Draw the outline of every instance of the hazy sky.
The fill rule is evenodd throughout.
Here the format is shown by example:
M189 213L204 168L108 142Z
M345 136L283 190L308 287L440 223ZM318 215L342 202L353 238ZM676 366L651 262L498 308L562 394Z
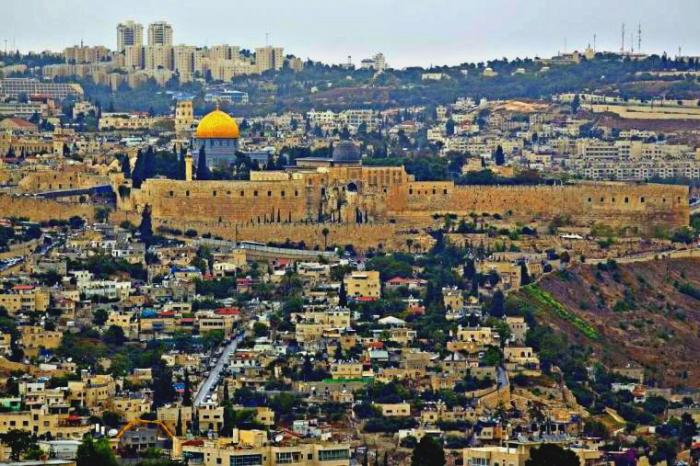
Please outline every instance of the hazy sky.
M350 54L355 63L381 50L391 66L401 67L412 65L451 64L501 57L549 56L568 46L568 50L583 49L597 33L597 49L618 50L620 46L622 21L627 24L627 44L631 31L635 32L635 49L637 24L642 24L642 52L676 52L681 45L683 53L700 55L700 0L351 0L183 0L0 0L0 47L4 48L4 40L22 50L60 49L84 40L85 44L116 47L116 25L120 20L133 19L147 25L150 21L165 20L173 25L175 44L210 45L225 43L251 48L265 44L265 33L270 32L270 44L284 46L286 52L332 63L344 62Z

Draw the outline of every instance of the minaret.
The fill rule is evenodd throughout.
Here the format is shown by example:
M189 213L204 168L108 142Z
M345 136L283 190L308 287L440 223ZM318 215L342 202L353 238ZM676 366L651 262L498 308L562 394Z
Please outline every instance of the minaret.
M185 181L191 182L193 179L193 161L191 153L188 151L185 156Z

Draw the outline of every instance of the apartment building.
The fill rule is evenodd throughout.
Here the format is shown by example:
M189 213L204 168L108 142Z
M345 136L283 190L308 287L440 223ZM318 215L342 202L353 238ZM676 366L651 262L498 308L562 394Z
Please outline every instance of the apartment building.
M330 369L331 375L333 379L354 379L361 378L363 373L363 368L362 363L354 361L341 361L335 363L331 365Z
M41 349L49 350L58 348L61 344L63 333L59 331L49 331L40 326L22 326L20 329L20 343L26 356L33 357L39 355Z
M0 294L0 306L5 308L10 315L21 313L44 312L48 309L50 301L50 295L47 290L29 285L16 285L8 292Z
M149 24L148 29L148 46L173 46L173 29L171 25L164 21L160 21Z
M324 333L336 329L344 329L351 326L351 318L349 310L337 309L335 310L324 310L320 311L314 310L292 314L291 318L295 325L295 332L297 341L302 342L308 342L317 340L323 337Z
M360 298L379 299L381 296L381 285L379 271L355 271L344 278L344 283L347 295L350 298Z
M68 381L68 401L79 403L82 406L90 408L97 407L106 407L112 400L116 392L116 385L114 380L111 375L84 375L80 381Z
M389 417L410 417L411 413L411 407L409 403L402 402L404 403L373 403L373 406L377 408L381 412L382 416Z
M255 48L255 65L258 72L261 73L270 69L278 70L282 69L284 62L284 49L281 47L276 47L266 46L266 47Z
M122 52L129 46L136 46L141 47L143 44L143 26L140 24L130 20L117 24L117 51Z
M258 440L253 443L247 438L251 435L245 435L241 432L237 443L223 443L231 439L222 439L218 441L205 441L203 445L183 445L183 454L190 464L195 464L203 466L274 466L283 465L306 466L350 466L350 448L349 444L329 443L302 443L290 446L282 445L269 445L261 443L262 435L258 435Z
M4 434L12 430L23 430L31 432L38 436L49 434L55 439L76 439L81 440L85 434L92 430L93 425L88 422L88 417L80 417L70 414L68 408L66 407L61 409L47 408L41 408L24 411L12 412L0 412L0 434Z

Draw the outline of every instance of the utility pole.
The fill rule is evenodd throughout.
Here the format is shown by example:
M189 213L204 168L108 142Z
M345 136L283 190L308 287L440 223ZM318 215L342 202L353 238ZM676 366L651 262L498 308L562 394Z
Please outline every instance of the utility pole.
M597 50L596 45L597 40L597 36L594 32L593 39L593 48L594 54Z

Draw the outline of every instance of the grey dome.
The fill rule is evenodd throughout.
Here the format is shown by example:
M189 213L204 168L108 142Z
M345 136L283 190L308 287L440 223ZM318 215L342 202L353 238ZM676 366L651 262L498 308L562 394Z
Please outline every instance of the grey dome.
M333 162L346 163L355 163L360 161L361 157L359 149L353 142L349 141L341 141L335 146L333 150L332 157Z

